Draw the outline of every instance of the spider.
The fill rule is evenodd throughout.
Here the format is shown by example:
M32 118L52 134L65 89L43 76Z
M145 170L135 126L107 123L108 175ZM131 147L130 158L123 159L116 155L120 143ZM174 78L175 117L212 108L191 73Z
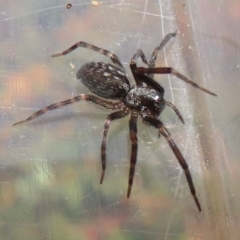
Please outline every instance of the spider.
M102 184L104 178L106 166L106 148L109 128L112 121L130 115L129 126L131 145L130 168L128 182L127 198L130 197L134 176L137 159L138 142L137 135L137 125L138 115L142 118L143 123L157 128L159 136L163 135L168 143L179 163L184 171L191 193L199 211L201 211L201 207L199 202L188 166L184 158L179 149L171 137L170 133L159 118L166 105L170 107L174 110L180 121L184 124L183 118L176 106L170 102L164 100L164 88L152 78L154 74L170 74L175 76L189 84L211 95L216 96L216 94L206 89L201 87L171 67L155 67L156 59L159 52L163 49L170 39L176 36L176 32L167 34L157 47L153 50L149 63L142 50L138 49L132 57L129 65L136 85L131 86L125 70L119 59L116 55L109 51L88 43L81 41L75 44L66 50L60 53L52 55L52 57L58 57L69 53L79 47L85 48L97 52L110 58L113 64L101 62L89 62L83 65L78 71L76 75L81 81L94 95L86 94L82 94L66 100L52 104L36 112L25 120L16 123L12 126L28 122L49 111L83 100L96 104L107 109L116 110L108 115L105 121L101 146L101 157L102 171L100 179L100 184ZM140 58L147 67L137 67L137 60ZM115 101L108 101L104 99L109 99Z

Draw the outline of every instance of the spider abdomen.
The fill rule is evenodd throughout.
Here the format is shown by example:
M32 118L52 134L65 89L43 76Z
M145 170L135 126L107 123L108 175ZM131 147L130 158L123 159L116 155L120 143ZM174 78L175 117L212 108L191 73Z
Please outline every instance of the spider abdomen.
M111 64L100 62L89 62L82 66L77 73L77 78L81 80L84 85L92 92L98 96L109 99L119 99L123 97L130 89L130 85L128 80L124 71L118 67Z
M154 115L158 116L163 109L165 105L164 99L163 98L163 94L162 94L154 89L141 86L135 86L133 87L132 87L124 98L123 101L125 104L131 108L135 108L139 111L143 111L146 109L150 111Z

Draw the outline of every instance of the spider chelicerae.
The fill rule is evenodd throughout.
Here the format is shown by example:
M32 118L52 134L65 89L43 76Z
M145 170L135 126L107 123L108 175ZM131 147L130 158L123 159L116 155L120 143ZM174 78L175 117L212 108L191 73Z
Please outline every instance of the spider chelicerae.
M158 134L164 136L170 147L175 155L185 174L191 193L199 211L201 211L201 207L199 202L188 166L184 158L179 149L171 137L169 132L159 118L166 105L172 108L182 123L185 123L177 107L170 102L164 100L164 88L152 78L154 74L170 74L175 76L197 88L211 95L218 96L212 92L201 87L171 67L155 67L157 56L171 38L176 36L176 33L169 33L153 51L149 63L142 50L138 49L131 59L130 66L136 85L131 86L123 66L117 56L111 52L88 43L80 41L61 53L51 55L54 57L65 55L79 47L82 47L97 52L110 58L113 64L101 62L88 62L81 67L76 74L78 79L95 95L85 94L81 94L72 98L56 103L50 105L38 111L26 119L22 121L15 123L14 126L20 124L30 121L49 111L83 100L89 101L107 109L116 110L107 116L104 126L101 148L101 153L102 171L100 181L101 185L103 181L106 167L106 148L108 133L111 121L125 117L130 114L129 126L130 138L132 143L131 148L130 167L129 174L127 195L128 199L131 193L137 158L138 141L137 136L137 125L138 115L142 118L143 123L154 127L158 129ZM137 67L137 60L140 58L147 67ZM103 99L110 99L116 101L107 101Z

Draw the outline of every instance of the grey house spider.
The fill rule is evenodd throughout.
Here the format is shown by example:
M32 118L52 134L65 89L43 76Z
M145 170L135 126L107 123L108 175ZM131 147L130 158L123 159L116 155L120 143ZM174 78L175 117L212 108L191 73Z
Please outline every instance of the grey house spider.
M130 168L129 172L127 196L129 198L132 188L137 157L138 142L137 135L137 122L139 115L142 119L143 123L157 128L159 136L163 135L175 155L185 174L191 193L199 211L201 211L201 207L199 202L188 166L184 158L179 149L171 137L169 132L159 118L165 106L168 106L172 108L182 123L184 123L183 118L174 104L164 100L164 88L152 78L154 74L170 74L175 76L189 84L211 95L216 96L216 94L200 86L177 71L170 67L155 67L156 59L158 54L172 37L176 37L176 33L169 33L158 46L153 51L149 63L146 58L143 51L140 49L132 56L130 66L136 85L131 87L122 64L116 55L109 51L85 42L80 41L61 53L52 55L52 57L58 57L69 53L79 47L82 47L97 52L110 58L113 64L101 62L89 62L83 65L77 72L77 78L95 95L85 94L81 94L72 98L56 103L50 105L38 111L26 119L22 121L15 123L14 126L20 124L30 121L49 111L83 100L91 102L108 109L115 110L114 112L108 115L104 125L103 135L101 147L101 153L102 171L100 181L102 185L106 167L106 147L109 128L111 121L125 117L130 114L129 126L131 146ZM136 61L139 57L147 67L137 67ZM110 99L115 101L108 101L104 99Z

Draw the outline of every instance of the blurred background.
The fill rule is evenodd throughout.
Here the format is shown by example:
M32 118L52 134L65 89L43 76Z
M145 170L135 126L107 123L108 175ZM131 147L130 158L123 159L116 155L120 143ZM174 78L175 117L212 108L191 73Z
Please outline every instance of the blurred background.
M1 93L0 150L0 239L8 240L35 239L52 240L91 239L159 239L172 240L239 239L240 209L240 194L237 186L240 180L239 144L240 110L239 97L240 83L239 79L240 63L240 2L235 0L220 1L160 0L104 0L100 1L82 0L67 1L61 0L23 1L0 0L0 89ZM128 63L132 55L138 48L142 48L148 58L167 33L177 31L177 35L158 57L157 66L171 66L200 85L216 93L217 97L211 96L195 88L172 76L154 76L165 89L165 99L175 104L185 118L185 126L180 121L172 110L167 107L161 115L161 119L168 128L188 163L203 211L199 213L190 193L184 174L164 137L158 138L156 129L151 128L138 121L139 152L131 198L126 198L129 166L130 148L128 117L112 122L108 138L107 167L103 185L99 184L101 171L100 152L103 125L107 115L112 112L86 102L77 103L48 113L29 123L13 127L12 124L26 118L38 110L52 103L58 102L89 91L76 78L76 73L83 64L90 61L101 61L110 62L108 58L86 49L78 49L68 55L57 58L51 58L52 54L61 52L81 40L94 44L117 54L129 75L130 82L134 84Z

